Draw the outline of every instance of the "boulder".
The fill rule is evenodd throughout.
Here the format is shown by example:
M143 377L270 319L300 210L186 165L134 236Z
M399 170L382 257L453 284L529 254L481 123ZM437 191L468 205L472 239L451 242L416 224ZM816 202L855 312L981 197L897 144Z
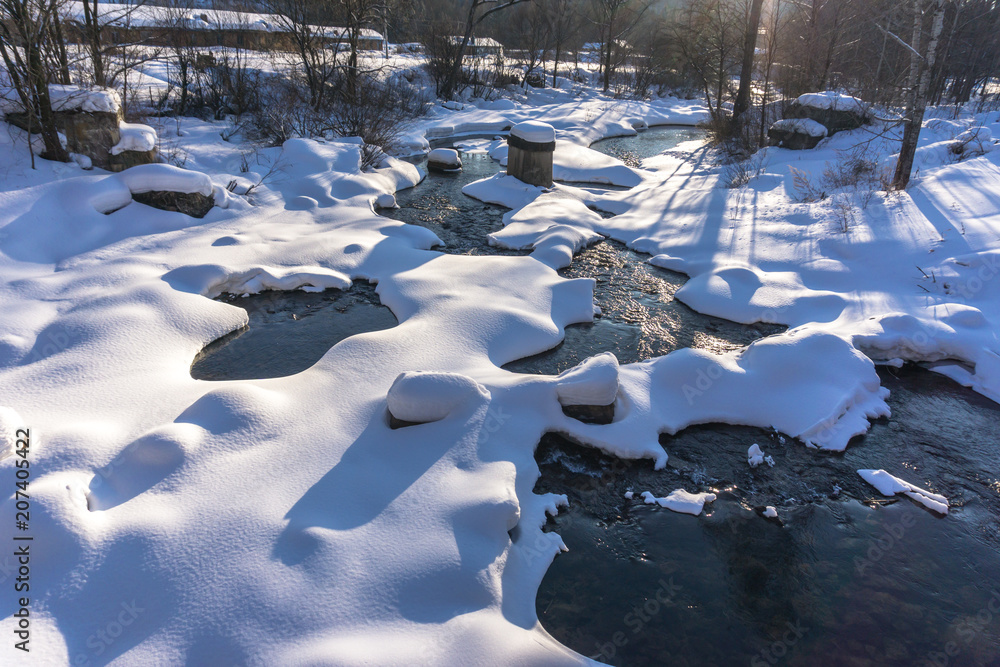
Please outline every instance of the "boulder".
M200 193L187 193L155 190L142 193L133 193L132 197L134 201L162 210L180 212L196 218L203 218L215 205L214 196L207 196Z
M122 172L117 177L131 192L133 200L163 210L179 212L198 218L204 217L215 204L215 189L210 178L204 173L184 169L164 164L150 164L133 167Z
M871 118L867 111L867 105L857 98L831 91L802 94L784 112L784 119L809 119L823 125L831 135L841 131L852 130L871 122Z
M449 172L454 172L462 170L462 163L457 150L445 148L439 148L431 151L428 155L428 169L436 171Z
M768 130L768 140L770 146L778 146L794 150L812 149L828 134L826 127L811 119L783 119L774 123Z

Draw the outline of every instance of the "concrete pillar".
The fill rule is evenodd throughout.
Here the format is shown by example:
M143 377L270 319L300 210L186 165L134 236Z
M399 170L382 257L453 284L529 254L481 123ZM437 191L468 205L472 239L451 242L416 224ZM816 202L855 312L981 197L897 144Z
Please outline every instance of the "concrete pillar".
M555 147L555 129L550 125L535 121L526 121L516 125L511 129L508 141L508 158L507 173L529 185L548 187L553 185L553 155Z

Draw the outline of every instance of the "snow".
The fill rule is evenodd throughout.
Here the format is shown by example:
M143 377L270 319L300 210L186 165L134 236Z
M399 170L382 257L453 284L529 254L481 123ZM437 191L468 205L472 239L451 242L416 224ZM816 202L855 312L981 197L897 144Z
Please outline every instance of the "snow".
M4 406L0 406L0 461L9 456L14 452L17 439L16 435L18 429L24 428L26 424L16 411L11 408Z
M524 121L513 126L510 131L511 136L514 136L531 143L542 144L550 143L556 141L556 134L555 129L552 125L538 121Z
M586 151L597 138L635 134L634 126L701 121L705 107L680 100L626 101L548 90L527 92L515 106L434 108L406 131L411 147L457 132L495 134L527 119L548 122L568 149L563 167L589 179L633 174L629 191L596 191L563 184L544 190L501 175L467 186L467 194L512 207L490 242L532 249L531 257L443 255L432 232L375 215L372 202L421 181L415 165L392 158L366 174L356 142L295 139L262 152L263 162L242 173L240 145L220 140L220 124L183 119L188 170L156 164L107 175L40 160L33 171L15 133L0 132L0 407L0 428L21 422L33 428L32 529L46 556L33 563L39 662L63 664L93 660L86 641L132 602L145 610L101 659L126 663L210 661L252 663L459 664L484 655L506 664L589 664L557 642L538 624L534 593L563 540L542 527L567 501L563 495L533 493L540 472L532 454L543 433L554 432L612 455L666 467L672 435L694 424L731 423L778 430L801 445L838 451L889 411L874 361L919 359L1000 402L1000 209L1000 155L996 152L956 162L947 148L974 120L925 129L917 155L921 171L907 192L874 195L844 231L832 199L800 200L790 165L817 181L839 152L872 139L880 168L892 160L893 146L867 129L839 133L808 155L766 149L764 171L741 189L727 189L701 142L689 143L627 171ZM706 313L740 321L785 323L789 330L722 355L688 348L633 365L601 354L556 377L508 373L502 365L558 346L569 325L594 321L593 279L567 279L557 273L582 247L608 236L649 255L651 262L692 276L676 297ZM223 382L194 381L188 369L203 345L247 325L246 312L211 297L273 289L349 289L357 281L372 282L399 325L342 340L306 371L276 379ZM128 204L140 188L201 192L226 198L203 219ZM716 494L677 490L662 499L644 491L644 501L699 515ZM615 404L614 422L590 425L564 414L562 405ZM947 500L889 475L910 498L947 510ZM231 180L258 185L251 197L223 193ZM9 642L3 644L0 664L18 664ZM388 414L419 425L390 429ZM0 476L11 476L9 457L0 462Z
M117 113L120 108L120 99L118 93L111 89L88 89L73 85L50 84L49 89L52 108L57 111L68 111L77 110L87 112L104 112Z
M763 463L767 463L768 467L772 467L776 464L770 455L765 456L763 451L758 444L755 443L748 449L747 456L748 463L751 468L755 468Z
M431 150L427 157L428 162L451 168L461 168L462 164L458 153L455 149L441 148Z
M822 91L824 92L808 93L801 95L797 98L797 102L804 106L822 109L828 109L848 111L864 115L868 106L860 99L834 91Z
M387 397L388 411L395 417L403 421L422 423L438 421L444 419L463 406L490 399L490 392L484 387L467 376L451 373L407 372L398 376L389 389Z
M941 514L948 514L949 502L945 497L914 485L890 474L884 470L861 469L857 471L864 480L873 486L884 496L893 496L901 493L930 509Z
M812 137L823 137L827 136L828 132L827 128L817 121L810 119L781 119L772 124L771 128L780 131L802 134Z
M398 208L395 196L391 193L384 193L376 197L374 204L378 208L387 209Z
M125 151L138 151L145 152L153 150L157 144L157 138L156 131L148 125L120 122L119 127L121 135L118 143L109 150L112 155L117 155Z
M649 491L642 492L641 496L646 504L656 504L675 512L688 514L697 516L701 513L706 503L714 502L717 497L715 493L691 493L681 489L676 489L665 497L660 498L656 497Z
M615 356L609 351L587 359L576 367L566 371L555 379L557 397L563 406L586 405L591 406L606 406L614 402L619 388L619 365Z
M132 167L120 173L116 176L128 189L133 194L145 193L152 191L163 191L183 193L197 193L206 196L213 196L213 185L210 177L203 173L184 169L166 164L148 164Z

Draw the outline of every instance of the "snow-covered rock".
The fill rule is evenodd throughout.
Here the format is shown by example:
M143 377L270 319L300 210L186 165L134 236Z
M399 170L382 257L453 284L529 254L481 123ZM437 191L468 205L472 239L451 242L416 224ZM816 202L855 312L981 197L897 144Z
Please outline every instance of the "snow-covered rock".
M458 151L454 149L443 148L431 150L427 157L428 163L428 168L451 171L462 169L462 163Z
M592 406L605 406L613 403L619 388L619 364L614 354L609 351L589 358L577 366L562 373L555 379L556 391L559 401L564 406L587 405Z
M120 134L120 141L108 151L113 155L118 155L125 151L131 151L148 152L157 147L157 135L155 130L147 125L122 122L119 124Z
M390 209L398 207L394 194L390 193L384 193L375 198L375 207L382 209Z
M815 120L804 118L788 118L777 121L771 125L768 131L769 144L793 150L801 150L814 148L828 133L827 128Z
M205 173L184 169L166 164L150 164L133 167L120 173L117 177L129 190L133 195L155 191L175 192L189 194L197 193L207 197L213 196L213 185L210 177Z
M847 111L862 114L865 112L866 106L864 102L857 98L834 91L824 91L822 92L808 93L800 95L796 100L800 105L818 109Z
M75 111L117 113L120 108L120 98L116 90L99 88L89 89L73 85L66 85L50 84L49 88L51 104L54 111Z
M413 423L424 423L438 421L447 417L457 410L473 402L487 401L490 397L490 392L484 387L467 376L453 373L418 372L404 372L397 377L388 391L387 400L389 412L397 420Z

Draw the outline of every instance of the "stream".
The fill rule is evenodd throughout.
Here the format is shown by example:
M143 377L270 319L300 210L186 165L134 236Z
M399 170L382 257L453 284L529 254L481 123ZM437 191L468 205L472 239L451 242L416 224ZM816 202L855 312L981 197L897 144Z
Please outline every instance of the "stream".
M540 622L559 641L582 654L613 665L1000 665L1000 454L995 433L1000 420L1000 406L920 366L879 369L892 412L841 453L813 451L781 433L711 423L660 438L670 457L666 471L653 471L650 461L626 462L549 434L535 452L541 473L535 492L567 493L571 504L545 527L560 534L570 550L557 557L542 581L535 604ZM550 351L505 365L512 372L556 374L602 351L613 351L621 363L636 362L690 346L724 353L785 329L775 325L743 325L700 314L673 299L686 277L651 265L620 243L605 239L580 253L562 276L596 278L595 299L603 314L592 323L567 327L565 341ZM248 310L250 326L208 345L192 366L193 377L209 380L273 377L304 371L344 337L397 324L370 286L356 284L348 292L274 292L224 300ZM465 166L461 174L430 174L419 186L397 193L398 209L381 212L389 217L432 229L445 244L440 251L457 254L524 254L488 246L486 235L501 228L504 209L464 196L461 187L498 171L479 140L455 141ZM953 503L948 517L939 517L907 499L885 499L855 473L858 468L882 468L917 483L928 480ZM608 139L592 147L632 165L699 135L693 128L665 127L648 129L637 137ZM719 494L700 517L677 514L637 499L647 489L660 497L679 487ZM748 467L745 453L754 442L775 459L775 466ZM767 505L777 507L777 520L761 516Z

